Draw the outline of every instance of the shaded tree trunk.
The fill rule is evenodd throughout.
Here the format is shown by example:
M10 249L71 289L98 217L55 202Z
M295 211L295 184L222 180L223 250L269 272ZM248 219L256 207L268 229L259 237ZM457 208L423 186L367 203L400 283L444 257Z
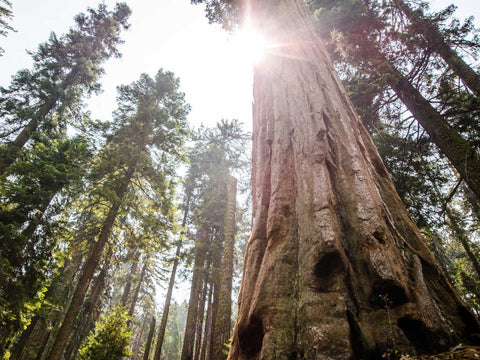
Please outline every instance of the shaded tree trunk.
M141 358L143 358L143 352L141 355L139 352L140 347L142 338L147 327L149 322L149 318L148 315L144 315L142 323L141 328L137 329L134 339L131 344L131 351L132 355L131 359L133 360L137 360ZM148 339L148 335L147 333L147 337Z
M211 355L208 359L219 360L224 360L227 356L225 352L229 349L224 345L229 342L231 326L231 301L234 255L235 222L236 200L236 190L237 182L235 178L231 177L229 186L228 195L227 213L225 219L225 233L224 248L221 273L218 307L213 334Z
M166 297L157 339L156 347L154 356L153 360L159 360L161 355L168 318L171 300L173 289L175 282L176 273L179 262L181 249L182 249L182 241L181 237L178 241L174 260L173 264ZM187 190L187 193L185 205L184 214L182 222L182 227L185 227L188 216L191 192Z
M405 354L437 352L461 341L473 340L469 336L480 331L478 323L457 295L440 270L401 201L368 133L359 120L304 7L303 0L250 1L251 22L266 32L267 37L279 47L254 69L254 93L253 158L252 180L254 225L245 258L243 278L239 296L239 312L228 359L379 359L385 352L396 350Z
M20 154L22 149L35 131L36 131L45 118L57 105L61 97L55 97L49 99L43 104L40 107L37 112L35 112L30 120L13 141L7 144L6 156L0 157L0 175L3 175L8 167L17 159ZM61 85L61 90L66 91L73 84L78 71L76 66L66 75L65 79Z
M196 328L195 326L198 314L199 300L199 293L201 292L201 288L206 257L206 235L203 230L199 230L197 233L195 252L194 265L189 303L182 347L181 360L192 360L193 358Z
M19 360L22 352L27 346L29 338L31 338L33 332L38 323L43 320L38 314L32 318L30 323L26 329L24 330L15 344L12 350L11 355L11 359L13 360Z
M36 360L40 360L42 359L50 339L52 331L48 331L42 334L42 340L40 348L35 359Z
M104 249L109 237L120 207L121 200L126 192L132 177L135 171L135 161L128 169L123 179L121 184L116 192L117 198L113 203L109 211L103 224L101 232L97 241L94 245L85 263L80 277L75 289L72 300L66 312L64 319L56 336L55 341L49 355L49 360L60 360L73 327L75 319L83 302L90 282L97 267Z
M144 352L143 360L148 360L150 352L150 350L153 338L154 337L155 327L156 320L154 316L152 316L152 320L149 333L148 336Z
M209 284L209 279L208 274L205 274L203 284L203 288L200 295L199 308L198 308L196 324L195 323L196 329L196 333L194 351L194 360L199 360L202 346L202 339L205 335L207 326L207 323L204 327L205 311L205 303L206 303ZM205 328L205 332L201 331Z
M122 296L120 302L123 307L126 307L127 301L130 294L132 284L132 280L135 275L138 266L138 262L134 259L133 263L131 267L129 276L125 285Z
M47 320L55 323L62 315L56 306L52 307L51 302L55 303L55 299L70 299L72 291L68 284L76 281L76 275L82 264L82 256L78 254L71 259L67 260L50 286L45 295L46 300L39 311L34 317L31 322L19 338L18 342L15 343L11 351L11 359L16 360L21 360L34 359L37 353L40 357L44 347L39 337L44 337L44 334L48 334L46 341L48 341L50 332L48 328ZM49 306L51 311L47 311L43 306Z
M140 276L137 284L128 314L131 317L133 317L138 300L139 295L143 282L147 268L147 264L144 264L142 268ZM131 320L129 320L129 323L131 323Z
M212 321L212 311L213 311L212 307L213 303L212 299L213 291L213 286L210 286L207 301L208 306L207 307L206 325L205 334L202 347L200 356L200 360L204 360L208 359L208 354L210 354L211 344L212 330L213 326Z
M92 284L90 295L83 305L85 306L81 314L77 319L77 324L73 330L73 334L67 347L65 353L65 359L69 360L69 359L77 357L75 355L79 348L83 339L88 333L90 329L89 323L93 322L91 318L96 319L99 314L98 308L98 302L102 293L105 288L109 265L110 255L111 257L111 250L105 260L102 268Z
M443 152L468 186L474 193L479 200L480 198L480 158L476 151L445 119L422 95L409 81L401 72L397 70L375 46L366 41L359 45L372 54L375 61L378 61L375 71L381 75L408 109L429 135L432 142L437 145L441 152Z
M445 211L451 227L454 232L456 238L461 244L477 275L480 279L480 265L479 261L477 257L474 253L470 245L470 242L465 233L465 231L459 223L459 220L452 210L451 210L447 204Z
M211 321L210 325L212 329L210 333L210 337L209 342L211 346L209 350L206 355L206 358L210 359L213 348L212 346L215 340L214 338L215 334L214 329L216 323L217 315L219 307L219 303L221 284L221 278L222 260L223 254L222 241L218 235L215 240L215 248L213 254L213 262L212 277L211 285L213 288L213 297L211 307Z
M459 77L470 90L478 96L480 96L480 75L473 70L451 47L442 35L435 23L428 19L418 10L413 11L405 1L401 0L394 0L394 4L405 14L412 23L414 31L422 33L428 43L430 50L439 54L447 64Z
M17 136L15 140L11 141L7 146L6 155L0 158L0 175L3 175L9 166L10 167L20 154L21 150L25 144L30 138L32 134L38 127L41 121L39 117L36 117L28 122L28 123ZM43 105L40 111L40 115L45 116L51 108L53 108L54 102L51 107L50 107Z

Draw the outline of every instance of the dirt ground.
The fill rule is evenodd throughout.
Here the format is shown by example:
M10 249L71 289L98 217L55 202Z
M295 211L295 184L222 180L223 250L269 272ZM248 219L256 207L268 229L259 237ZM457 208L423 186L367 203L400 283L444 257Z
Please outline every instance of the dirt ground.
M421 356L417 358L408 357L404 357L405 360L437 360L460 359L475 359L480 360L480 347L476 346L470 346L461 344L446 352L435 355Z

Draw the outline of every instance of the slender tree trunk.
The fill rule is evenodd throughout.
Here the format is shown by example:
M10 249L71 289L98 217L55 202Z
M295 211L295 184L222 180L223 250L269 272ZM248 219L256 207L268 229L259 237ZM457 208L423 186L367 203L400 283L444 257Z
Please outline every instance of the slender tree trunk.
M401 201L368 133L361 123L306 12L303 0L250 0L251 22L266 32L266 36L278 46L254 71L254 104L252 190L255 221L245 258L243 278L239 296L239 312L228 359L379 359L385 352L397 350L400 354L435 353L461 341L474 340L469 336L480 331L478 323L446 280Z
M158 360L160 359L168 318L172 294L175 282L176 273L179 262L181 249L182 249L182 240L181 237L178 241L174 260L170 278L166 297L157 339L156 347L154 356L153 360ZM191 193L187 189L187 194L185 204L184 214L182 222L182 228L185 228L188 216Z
M17 159L20 154L21 150L48 114L52 111L59 101L58 97L46 101L34 114L28 123L17 136L16 138L7 145L7 155L0 158L0 176L4 174L7 168ZM77 75L77 67L75 66L67 75L62 84L62 90L65 90L72 85Z
M200 360L208 360L207 356L210 352L211 344L210 340L212 336L212 330L213 326L212 321L212 304L213 286L210 286L207 301L208 306L207 307L206 325L205 334L201 351Z
M42 334L42 336L41 345L36 357L35 360L42 360L44 354L48 344L51 337L52 332L49 330Z
M141 355L143 358L143 354L139 354L140 344L142 338L146 328L148 326L149 320L148 316L144 316L143 319L141 328L137 329L134 340L132 342L131 346L132 360L136 360L140 359ZM147 336L148 338L148 333Z
M18 342L13 345L11 360L21 360L34 359L26 354L38 353L42 345L39 341L40 334L49 333L47 323L47 319L55 323L61 315L53 308L47 315L45 309L42 307L42 311L33 318L26 330L22 333ZM46 300L42 306L43 307L51 301L56 298L65 299L70 299L71 293L70 289L66 284L75 282L75 277L82 264L82 256L77 256L67 261L47 291L45 295Z
M133 317L138 300L140 290L142 286L146 271L147 267L147 264L145 263L142 268L140 276L137 284L128 314L131 317ZM131 320L128 321L131 323Z
M22 148L29 139L30 139L31 135L37 128L40 123L40 119L36 117L36 118L30 120L28 124L24 127L15 140L14 140L8 144L8 150L7 155L0 158L0 175L4 174L6 170L18 157Z
M120 302L123 307L126 307L127 302L130 292L132 283L132 279L135 275L138 266L138 262L134 260L134 261L131 267L130 273L128 277L127 281L125 285L121 300Z
M455 234L455 238L460 242L468 258L472 264L478 277L480 277L480 264L478 259L472 250L470 244L470 242L465 233L465 232L459 223L457 216L453 212L447 205L445 209L449 222Z
M73 330L73 334L67 347L65 353L65 359L69 360L69 359L77 357L75 355L80 347L83 337L87 334L89 329L88 325L92 320L92 316L95 320L96 317L94 316L95 310L98 306L98 302L102 293L105 288L109 265L110 255L111 257L111 250L105 260L102 269L95 279L92 285L90 295L87 301L88 301L82 312L80 317L77 318L77 324Z
M27 328L23 331L18 340L15 344L12 350L11 355L11 359L13 360L17 360L19 359L22 352L25 348L27 346L28 340L31 336L36 325L42 320L40 316L37 314L32 318L30 323Z
M213 254L213 262L211 286L213 287L213 294L211 316L211 325L212 329L211 334L209 341L212 346L215 340L214 338L215 334L214 329L216 323L217 315L219 307L220 289L222 263L223 251L221 239L218 235L216 240L215 238L215 247ZM209 351L206 356L209 360L212 356L211 351L214 349L211 345Z
M152 320L149 333L148 336L144 352L143 360L148 360L151 346L154 335L155 329L155 325L156 321L154 316L152 316Z
M205 247L206 243L205 234L204 230L198 230L197 235L195 250L194 266L192 278L192 283L186 322L184 334L184 338L182 347L181 360L192 360L193 358L195 336L196 328L195 326L198 314L199 299L199 295L201 288L205 262L206 251Z
M73 327L75 319L83 302L90 282L97 267L104 249L109 237L120 207L121 201L130 183L132 177L135 171L135 162L128 169L116 194L118 199L114 201L108 213L103 225L100 235L84 265L80 278L78 282L71 302L66 312L64 319L56 337L50 353L49 360L60 360Z
M478 200L480 197L480 158L475 149L453 128L448 123L442 115L435 110L432 106L409 81L406 77L397 70L374 45L365 43L361 45L369 48L368 49L380 63L375 69L386 79L387 84L391 87L415 118L427 132L431 139L447 157L468 186L475 194Z
M194 352L194 360L199 360L201 351L202 343L202 339L205 334L207 325L204 326L205 314L205 305L207 298L209 279L208 272L205 276L203 284L203 289L200 296L199 307L197 315L196 328L196 334Z
M209 359L218 360L225 360L227 357L226 353L229 349L224 345L229 342L231 327L231 300L233 273L234 251L235 225L236 200L237 182L235 178L231 176L228 193L228 199L227 212L225 220L225 232L224 249L221 273L218 309L212 339L212 350Z
M413 30L418 33L418 32L423 33L431 51L438 53L448 65L459 77L470 90L478 96L480 96L480 75L473 70L451 47L442 35L435 23L424 17L422 13L419 10L413 11L405 1L401 0L394 0L394 4L406 15L413 25Z
M22 344L17 344L11 354L10 360L29 360L40 359L43 353L43 351L48 341L50 336L50 332L44 318L37 315L32 321L32 322L29 326L25 331L29 337L23 338L23 333L21 338L27 341L22 341Z

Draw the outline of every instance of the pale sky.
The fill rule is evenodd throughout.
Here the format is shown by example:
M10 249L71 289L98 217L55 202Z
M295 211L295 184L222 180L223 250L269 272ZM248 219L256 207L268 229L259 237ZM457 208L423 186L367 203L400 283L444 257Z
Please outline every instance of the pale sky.
M104 120L110 119L112 111L116 109L116 86L136 81L141 73L155 74L160 67L173 72L181 79L181 89L186 95L186 100L193 107L188 120L196 128L202 123L211 126L221 119L238 119L244 123L247 130L251 129L252 77L251 65L241 59L242 49L237 49L234 41L216 25L208 25L202 7L190 5L190 0L126 0L133 12L130 20L131 28L121 36L126 42L119 48L124 57L108 61L105 66L106 74L102 79L104 93L93 97L89 102L93 117ZM98 0L12 0L14 17L10 23L18 32L9 32L6 38L0 36L0 44L5 50L4 56L0 56L0 86L8 87L11 77L17 70L30 67L31 61L25 50L35 50L39 44L47 40L51 31L55 31L59 35L65 33L73 24L73 17L88 7L97 7ZM480 22L480 7L477 0L432 0L432 8L444 7L454 1L458 7L457 17L461 19L471 15L475 15L477 26ZM182 283L174 296L179 301L189 297L188 285ZM106 4L113 8L115 0L105 0Z
M196 127L201 123L212 125L222 118L230 119L236 118L243 122L248 130L251 128L252 77L251 66L240 59L240 51L233 44L234 40L217 25L208 24L202 7L191 5L189 0L157 0L153 1L141 0L127 1L133 12L130 20L131 28L123 34L124 44L119 47L124 57L108 61L105 66L106 74L102 79L104 92L98 96L93 96L89 102L93 117L105 120L111 118L111 113L116 107L116 86L136 81L142 72L154 75L160 67L174 72L181 81L181 88L192 108L189 118L191 124ZM12 0L14 17L10 23L18 32L10 32L6 38L0 36L0 44L5 50L5 55L0 57L0 85L5 87L9 85L11 75L21 68L30 67L30 57L26 54L26 50L36 50L38 44L47 40L51 31L55 31L58 35L65 33L73 24L73 17L88 7L96 7L99 0ZM480 24L480 6L474 4L479 0L432 0L432 6L436 8L455 2L458 7L457 17L463 18L474 14ZM106 4L112 8L116 1L106 0Z
M186 95L186 100L193 107L189 119L191 124L196 127L201 123L213 125L222 118L230 119L237 118L251 128L251 103L252 83L251 66L240 61L237 50L232 44L231 37L217 26L208 24L202 7L191 5L189 0L136 0L127 2L133 12L130 20L131 28L121 36L126 42L119 47L123 55L121 59L109 60L105 66L106 74L102 79L104 93L89 100L93 116L105 120L111 118L111 113L116 107L116 86L136 81L141 73L155 74L160 67L173 72L181 81L181 89ZM5 55L0 58L0 86L8 86L11 77L17 70L30 66L30 59L25 50L36 50L38 44L47 40L51 31L55 31L58 35L65 33L73 24L73 17L88 7L96 7L99 0L12 0L14 17L10 23L18 32L10 32L6 38L0 37L0 44L5 50ZM115 0L104 1L112 9Z

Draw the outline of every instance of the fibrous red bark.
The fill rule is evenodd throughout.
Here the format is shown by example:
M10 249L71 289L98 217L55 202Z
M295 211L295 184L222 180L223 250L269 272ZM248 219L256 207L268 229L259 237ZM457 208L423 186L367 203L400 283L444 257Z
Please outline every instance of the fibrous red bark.
M244 263L244 274L239 296L239 314L228 359L377 359L390 350L410 354L437 352L458 342L472 340L471 334L480 332L478 323L461 301L440 270L397 194L371 139L355 112L312 25L302 0L249 1L251 22L264 30L276 49L255 69L254 96L253 157L252 179L254 224Z

